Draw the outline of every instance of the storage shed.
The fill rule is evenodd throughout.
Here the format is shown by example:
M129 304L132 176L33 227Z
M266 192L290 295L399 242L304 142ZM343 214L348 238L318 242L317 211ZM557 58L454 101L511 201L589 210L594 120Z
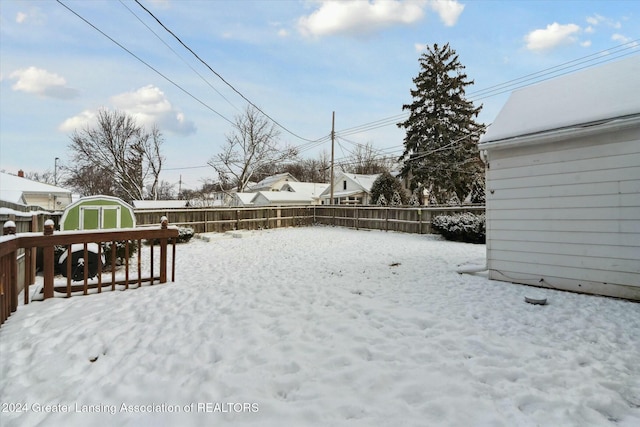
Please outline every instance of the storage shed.
M69 205L65 210L60 221L60 230L78 230L101 229L124 228L131 228L135 227L136 223L135 215L132 207L121 199L110 196L99 195L95 196L84 197Z
M486 165L487 264L490 278L522 284L640 300L640 54L557 78L514 92L480 141L479 148Z

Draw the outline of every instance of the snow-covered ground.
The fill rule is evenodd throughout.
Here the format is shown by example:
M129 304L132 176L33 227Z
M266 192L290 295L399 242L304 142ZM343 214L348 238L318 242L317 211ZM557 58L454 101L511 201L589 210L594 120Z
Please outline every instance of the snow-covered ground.
M177 282L71 299L56 298L23 306L0 328L1 394L1 426L224 425L292 426L640 426L640 303L539 289L491 281L482 276L456 274L459 265L484 263L485 246L442 241L440 237L323 227L244 232L241 239L223 234L177 246ZM542 306L524 303L525 295L546 296L549 304Z

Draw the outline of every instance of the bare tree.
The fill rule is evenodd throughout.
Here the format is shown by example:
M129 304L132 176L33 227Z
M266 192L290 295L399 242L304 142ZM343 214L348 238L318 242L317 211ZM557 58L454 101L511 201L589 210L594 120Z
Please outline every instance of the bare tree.
M147 185L147 190L149 194L155 194L158 196L153 200L172 200L176 198L177 193L175 190L175 184L171 184L169 181L161 180L156 182L155 193L151 185Z
M38 182L53 185L55 185L55 177L53 172L49 170L45 170L44 172L39 172L35 171L31 172L25 172L25 178Z
M358 144L347 161L343 164L340 165L344 172L369 175L382 173L390 170L392 166L393 160L392 158L382 155L374 149L371 143Z
M154 125L148 137L142 147L143 151L143 155L147 162L148 166L146 173L151 179L150 196L153 200L158 200L159 196L159 177L164 157L161 155L160 148L164 141L163 137L157 126ZM143 180L145 180L146 176L143 176Z
M297 154L297 149L290 147L283 147L279 145L279 132L274 124L253 107L248 106L243 114L236 116L232 134L227 135L226 144L222 152L214 156L208 163L217 173L220 181L224 186L232 182L240 193L244 191L252 178L266 167L280 165L287 160L295 158Z
M155 126L150 133L136 123L134 118L122 112L103 110L98 111L96 127L87 127L72 134L70 147L74 166L70 169L71 179L67 182L72 182L77 190L83 193L95 191L95 186L105 190L107 186L104 182L98 185L83 183L82 179L91 179L106 180L111 182L110 192L105 194L120 197L128 201L145 199L145 182L151 180L152 196L157 198L157 187L163 159L160 153L160 148L163 142L162 134Z
M108 195L116 195L116 190L113 181L108 172L101 169L95 168L90 165L68 168L68 175L64 182L64 184L78 192L81 196L85 196L101 194Z
M281 168L281 172L288 172L302 182L308 182L325 183L330 181L330 161L326 153L322 153L318 159L304 159L295 161L287 164Z

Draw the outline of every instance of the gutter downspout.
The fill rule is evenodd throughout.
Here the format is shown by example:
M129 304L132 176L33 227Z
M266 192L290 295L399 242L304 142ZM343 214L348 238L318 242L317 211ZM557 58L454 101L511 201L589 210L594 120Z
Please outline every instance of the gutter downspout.
M459 268L455 271L459 274L472 274L487 271L488 269L487 263L485 262L484 266L472 266L460 268Z

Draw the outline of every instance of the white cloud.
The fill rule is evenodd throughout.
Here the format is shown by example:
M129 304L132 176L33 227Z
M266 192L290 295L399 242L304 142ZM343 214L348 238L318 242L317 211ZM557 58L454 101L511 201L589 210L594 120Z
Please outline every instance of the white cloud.
M580 27L575 24L570 24L562 25L555 22L553 24L549 24L545 29L538 29L531 32L525 36L526 46L529 50L538 51L548 50L563 44L573 43L577 40L575 34L580 31Z
M594 15L586 18L587 23L593 26L597 26L601 24L604 24L609 27L616 29L620 29L622 26L621 22L603 16L598 14L594 14Z
M77 90L66 86L66 80L62 77L49 71L32 66L28 68L17 70L11 73L9 77L17 80L11 89L28 93L36 94L42 96L61 99L68 99L76 97L79 94Z
M621 44L625 44L630 42L633 40L632 39L621 34L617 33L616 33L611 36L611 38L612 40Z
M587 23L588 23L593 26L596 26L605 19L605 18L597 14L593 15L595 16L587 17L586 19Z
M27 18L28 16L26 13L22 12L18 12L16 16L16 22L20 24L24 22Z
M591 40L587 40L582 42L581 41L580 46L585 47L590 47L592 43Z
M148 85L137 90L116 95L110 98L111 107L104 107L114 109L128 114L134 118L138 124L149 129L155 124L162 131L167 131L184 135L190 134L196 131L194 123L186 119L185 115L173 107L162 91L153 85ZM76 129L94 126L97 115L96 111L85 110L79 114L66 120L58 127L61 132L71 132Z
M46 17L42 11L38 7L30 6L27 11L17 11L15 18L15 22L19 24L31 24L40 25L45 23Z
M345 1L327 0L320 2L320 7L308 16L301 17L298 21L298 28L301 33L307 36L321 36L344 33L355 34L367 34L397 24L410 24L420 21L424 16L425 1L414 2L392 0L384 1L379 0L365 1Z
M279 29L277 34L281 37L288 37L289 35L289 34L288 30L284 29Z
M417 53L420 53L426 51L428 47L428 45L419 43L415 43L414 46L415 49Z
M155 124L161 129L184 135L194 133L196 129L194 123L186 119L183 113L174 108L164 94L159 88L152 85L149 85L132 92L128 92L111 97L111 102L116 109L123 111L131 115L143 126L150 127Z
M77 129L82 129L86 127L94 124L96 117L96 113L88 110L85 110L79 114L67 119L57 128L62 132L68 133L72 132Z
M443 23L447 26L454 26L456 23L460 15L464 11L465 6L457 2L457 0L434 0L429 3L431 8L438 13Z

